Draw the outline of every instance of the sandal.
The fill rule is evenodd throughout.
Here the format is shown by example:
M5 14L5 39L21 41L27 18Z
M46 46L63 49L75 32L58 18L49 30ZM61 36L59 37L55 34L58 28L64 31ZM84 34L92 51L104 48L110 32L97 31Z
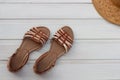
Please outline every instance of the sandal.
M9 62L8 63L8 67L9 71L13 72L17 71L23 67L26 63L28 60L30 53L36 50L41 49L43 45L47 42L48 38L49 38L50 32L48 28L44 27L40 26L42 27L34 27L31 29L26 33L25 34L21 45L20 46L16 51L10 58Z
M51 42L51 46L50 50L41 56L37 59L33 68L34 68L35 73L39 73L39 74L44 72L48 70L54 66L57 59L61 56L67 52L68 52L71 47L73 43L74 35L73 37L73 32L71 28L67 26L64 27L57 31L57 32L54 36Z

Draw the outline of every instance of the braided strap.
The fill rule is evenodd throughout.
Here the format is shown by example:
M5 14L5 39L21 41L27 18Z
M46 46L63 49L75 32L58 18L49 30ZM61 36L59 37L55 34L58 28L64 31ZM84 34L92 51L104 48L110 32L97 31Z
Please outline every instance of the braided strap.
M72 45L73 41L72 38L63 30L61 29L57 31L54 36L53 39L58 42L58 43L64 47L66 52L69 50Z
M41 43L43 46L44 42L45 44L46 42L48 38L48 37L44 32L39 29L39 27L33 27L33 28L29 30L31 31L27 31L27 34L26 32L24 37L27 38L29 38L38 43Z

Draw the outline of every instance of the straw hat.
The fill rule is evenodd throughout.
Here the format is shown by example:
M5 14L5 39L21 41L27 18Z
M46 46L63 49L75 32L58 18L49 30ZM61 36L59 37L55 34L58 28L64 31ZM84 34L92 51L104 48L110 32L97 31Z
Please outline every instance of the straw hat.
M111 22L115 24L120 25L120 0L92 0L95 7L98 12L102 17Z

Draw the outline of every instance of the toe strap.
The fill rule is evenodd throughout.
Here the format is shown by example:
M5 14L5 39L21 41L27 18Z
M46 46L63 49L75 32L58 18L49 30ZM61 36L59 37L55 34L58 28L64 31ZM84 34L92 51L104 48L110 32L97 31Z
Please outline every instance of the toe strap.
M67 34L68 33L63 30L61 29L57 31L54 36L53 39L54 40L58 42L58 44L62 45L65 49L66 52L69 50L72 45L73 41L73 39Z
M27 30L27 34L26 32L24 38L29 38L38 43L41 43L43 46L44 42L45 44L48 39L48 37L41 29L40 31L39 27L34 27L28 31Z

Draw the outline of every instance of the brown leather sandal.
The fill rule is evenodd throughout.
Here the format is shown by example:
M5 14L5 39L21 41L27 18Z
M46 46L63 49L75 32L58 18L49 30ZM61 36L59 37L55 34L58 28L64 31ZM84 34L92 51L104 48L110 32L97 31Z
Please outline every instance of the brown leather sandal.
M57 32L54 36L51 42L51 46L50 50L38 58L35 63L34 67L34 71L37 73L39 73L39 74L44 72L48 70L54 66L57 59L61 56L67 52L68 52L68 51L71 47L73 43L74 35L73 37L73 32L71 28L67 26L64 27L57 31Z
M13 72L17 71L23 67L26 63L28 60L29 56L31 52L42 48L43 45L45 44L49 37L50 33L49 29L45 27L39 26L41 27L34 27L29 31L26 33L25 33L22 43L18 49L16 51L11 57L8 63L8 67L9 71Z

